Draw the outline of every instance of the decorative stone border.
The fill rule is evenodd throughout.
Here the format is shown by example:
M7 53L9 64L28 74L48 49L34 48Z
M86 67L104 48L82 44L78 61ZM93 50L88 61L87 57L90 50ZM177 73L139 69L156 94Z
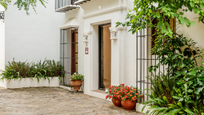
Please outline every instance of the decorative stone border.
M51 78L50 76L49 80L50 78L50 82L49 83L48 79L44 79L44 78L39 79L39 83L37 79L38 78L32 78L34 79L28 78L24 78L20 80L21 79L14 79L10 80L4 79L5 80L0 82L0 86L6 88L6 89L10 88L8 89L12 88L10 89L15 88L19 88L34 87L59 87L60 85L60 81L58 77L53 77Z

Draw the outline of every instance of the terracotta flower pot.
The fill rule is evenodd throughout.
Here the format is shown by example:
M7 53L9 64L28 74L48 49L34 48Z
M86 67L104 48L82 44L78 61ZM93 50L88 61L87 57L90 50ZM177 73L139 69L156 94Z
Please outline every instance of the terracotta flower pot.
M119 99L115 99L113 100L112 98L112 103L117 107L122 107L121 102L121 100Z
M132 101L129 99L124 100L126 101L121 101L121 103L124 109L127 110L133 110L134 109L136 105L136 101Z
M82 80L71 80L71 86L72 86L74 90L79 90L82 84Z

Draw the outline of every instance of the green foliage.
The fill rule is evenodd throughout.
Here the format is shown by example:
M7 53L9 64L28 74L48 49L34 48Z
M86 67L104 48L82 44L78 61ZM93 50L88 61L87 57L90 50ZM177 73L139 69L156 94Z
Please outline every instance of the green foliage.
M14 4L14 6L15 4L20 11L22 8L26 11L27 15L30 14L28 12L30 8L31 6L36 13L37 2L39 2L45 7L46 7L45 4L46 2L47 4L47 0L16 0ZM12 1L13 0L0 0L0 5L1 5L7 10L8 9L8 5L10 5Z
M155 95L156 97L162 99L165 95L166 99L167 97L168 103L173 103L173 89L174 83L175 85L174 79L169 79L168 75L163 75L165 74L160 73L160 75L149 76L148 79L150 80L151 84L151 93L153 94L153 98Z
M84 76L80 74L79 74L76 72L70 76L70 80L83 80L84 78Z
M157 72L159 66L162 65L168 67L166 74L163 74L163 78L164 77L168 76L169 78L166 83L169 85L165 85L161 81L163 80L162 76L156 76L156 79L149 79L153 83L151 96L149 95L151 99L143 103L147 106L149 104L152 111L148 111L147 113L152 115L156 114L157 115L175 115L204 115L204 69L203 65L199 63L198 59L202 59L201 52L198 47L195 47L195 42L191 39L189 40L181 35L177 34L175 29L170 24L168 20L177 19L178 24L184 25L185 24L188 28L196 23L184 16L184 12L193 12L199 15L198 22L204 21L204 10L203 12L204 4L204 0L134 0L134 8L129 11L126 18L127 22L124 23L120 22L116 22L117 26L121 25L131 27L130 31L134 34L142 29L155 28L156 32L153 34L157 37L154 42L156 43L152 51L152 53L157 55L157 59L162 60L156 65L149 67L149 72ZM166 95L165 93L167 86L169 86L169 90ZM155 19L158 23L153 22ZM174 82L174 84L171 83Z
M203 10L204 6L204 0L134 0L134 8L129 11L126 18L128 21L124 23L118 22L117 21L117 26L121 25L125 26L129 26L131 27L130 32L131 30L133 34L140 30L144 28L156 27L161 36L162 35L172 37L173 33L173 31L170 26L170 24L166 22L166 19L175 18L177 19L179 24L186 24L187 27L191 27L190 26L195 24L196 23L192 21L185 17L183 14L188 11L194 12L194 13L199 15L198 21L199 21L203 20L204 12ZM154 19L158 20L158 24L152 24L152 20L154 20Z
M20 79L29 77L32 78L37 78L38 80L42 78L47 79L50 81L50 77L62 76L64 72L63 71L63 66L61 66L59 62L55 62L54 60L44 60L42 63L41 61L37 63L21 62L16 62L14 59L12 62L8 62L8 64L5 69L5 71L2 71L1 76L2 76L1 80L6 79L10 80L13 79Z
M166 83L168 84L164 86L163 83L157 76L149 80L153 83L152 88L153 92L150 96L150 100L144 103L146 105L154 105L150 108L155 112L148 113L153 115L156 114L161 114L161 112L168 115L176 114L181 115L185 114L189 115L193 114L194 115L199 115L204 114L204 66L199 66L198 59L202 59L201 52L198 47L195 47L195 42L191 39L189 40L181 35L173 35L173 37L165 40L165 41L159 39L158 43L161 44L156 50L158 57L161 61L157 65L149 67L149 72L155 72L161 64L162 65L168 66L167 72L166 76L170 76ZM160 88L165 88L169 85L170 90L167 93ZM169 100L170 95L170 98L173 100ZM167 99L168 101L164 101ZM158 107L163 107L161 108Z
M160 75L149 76L148 78L150 81L152 85L151 86L151 94L146 94L151 98L147 101L143 102L144 106L145 105L142 110L143 111L146 107L147 106L152 106L148 109L152 109L152 111L147 111L147 114L153 115L156 114L163 115L170 111L169 104L173 104L173 91L174 83L175 85L174 79L169 79L168 75L166 75L162 73L160 73Z

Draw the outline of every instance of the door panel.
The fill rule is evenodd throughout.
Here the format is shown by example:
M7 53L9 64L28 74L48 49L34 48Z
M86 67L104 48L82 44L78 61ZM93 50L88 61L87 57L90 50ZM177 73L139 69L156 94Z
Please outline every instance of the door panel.
M111 27L111 25L106 25L108 26L103 26L103 80L105 88L108 88L111 84L111 47L110 32L109 27Z
M99 45L100 46L99 49L99 70L100 68L99 73L99 88L104 89L108 88L111 84L111 47L110 32L109 28L112 26L109 24L108 25L100 26L99 27L100 40Z

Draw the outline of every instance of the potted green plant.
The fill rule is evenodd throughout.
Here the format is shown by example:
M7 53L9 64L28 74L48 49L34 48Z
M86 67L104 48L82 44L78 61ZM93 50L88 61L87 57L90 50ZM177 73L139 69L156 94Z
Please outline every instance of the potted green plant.
M70 76L71 83L71 87L72 86L74 90L79 90L82 84L82 82L84 78L84 76L80 74L79 74L76 72Z
M108 93L109 93L106 97L106 99L110 98L111 99L112 97L112 103L117 107L122 107L121 102L121 97L119 93L119 92L124 86L124 84L120 84L119 86L109 86Z

